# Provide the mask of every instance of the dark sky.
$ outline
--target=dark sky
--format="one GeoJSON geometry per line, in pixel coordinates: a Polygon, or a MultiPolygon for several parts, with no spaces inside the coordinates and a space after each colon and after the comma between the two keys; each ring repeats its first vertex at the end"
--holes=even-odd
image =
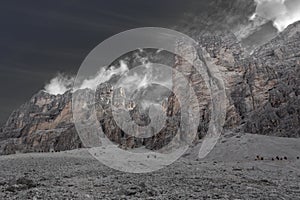
{"type": "Polygon", "coordinates": [[[59,72],[70,74],[75,74],[84,58],[94,47],[107,38],[122,31],[138,27],[152,26],[171,27],[176,24],[183,14],[196,4],[201,5],[200,1],[170,0],[91,0],[45,0],[41,1],[25,0],[8,0],[0,2],[0,87],[1,91],[0,108],[0,124],[4,123],[11,112],[25,102],[59,72]]]}

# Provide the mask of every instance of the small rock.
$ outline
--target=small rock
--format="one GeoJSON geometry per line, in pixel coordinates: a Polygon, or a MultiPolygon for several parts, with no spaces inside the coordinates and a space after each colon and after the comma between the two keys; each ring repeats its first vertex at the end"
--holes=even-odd
{"type": "Polygon", "coordinates": [[[20,177],[22,178],[17,179],[16,183],[18,184],[27,186],[29,188],[36,187],[36,184],[31,180],[25,177],[20,177]]]}
{"type": "Polygon", "coordinates": [[[235,167],[231,170],[236,171],[242,171],[244,169],[236,167],[235,167]]]}

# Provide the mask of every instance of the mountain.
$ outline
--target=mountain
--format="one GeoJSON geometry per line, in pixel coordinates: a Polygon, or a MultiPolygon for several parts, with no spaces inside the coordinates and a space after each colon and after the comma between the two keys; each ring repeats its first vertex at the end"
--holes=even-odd
{"type": "Polygon", "coordinates": [[[42,152],[57,151],[77,148],[81,148],[81,143],[74,126],[72,122],[71,101],[72,96],[71,92],[67,92],[63,95],[51,95],[43,91],[40,91],[31,98],[30,101],[24,104],[18,109],[13,112],[2,129],[1,130],[0,138],[1,150],[4,154],[8,154],[18,152],[33,152],[31,151],[42,152]]]}
{"type": "MultiPolygon", "coordinates": [[[[250,56],[246,56],[245,51],[235,35],[229,32],[225,32],[214,34],[194,34],[199,44],[198,49],[200,53],[204,47],[211,63],[218,68],[224,81],[227,96],[226,109],[227,113],[223,131],[244,132],[285,137],[300,137],[300,21],[291,25],[276,37],[258,48],[250,56]]],[[[40,90],[29,101],[13,112],[0,132],[0,154],[10,154],[20,152],[37,152],[60,151],[84,147],[75,129],[72,114],[72,92],[68,91],[61,95],[52,95],[40,90]]],[[[134,101],[130,101],[121,87],[113,90],[113,81],[118,77],[114,77],[110,80],[97,86],[95,97],[97,117],[103,130],[110,140],[118,144],[123,148],[134,148],[144,146],[151,149],[159,149],[169,142],[175,136],[180,124],[180,106],[175,95],[171,94],[161,102],[167,117],[165,126],[157,135],[144,139],[128,135],[119,127],[115,120],[109,105],[114,100],[121,113],[125,111],[129,112],[132,119],[141,126],[151,123],[149,119],[149,109],[143,109],[141,105],[136,105],[134,101]]],[[[184,76],[189,78],[193,87],[199,89],[195,91],[198,102],[184,102],[193,106],[199,103],[200,124],[198,128],[198,136],[194,142],[200,139],[206,134],[211,114],[211,105],[207,88],[201,76],[196,76],[191,65],[186,65],[183,70],[184,76]]],[[[161,61],[176,68],[176,56],[163,52],[150,50],[131,52],[131,56],[125,55],[130,66],[141,64],[143,62],[137,62],[136,58],[153,62],[161,61]],[[171,61],[162,60],[167,56],[171,61]]],[[[75,91],[87,95],[94,94],[88,89],[75,91]]],[[[139,134],[139,129],[134,129],[135,134],[139,134]]]]}

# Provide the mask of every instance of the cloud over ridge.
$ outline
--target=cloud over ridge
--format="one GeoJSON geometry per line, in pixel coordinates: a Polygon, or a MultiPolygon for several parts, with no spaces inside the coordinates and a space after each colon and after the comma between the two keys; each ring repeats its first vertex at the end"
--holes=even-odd
{"type": "Polygon", "coordinates": [[[70,76],[60,73],[55,77],[51,79],[49,83],[45,85],[44,90],[46,92],[53,95],[63,94],[68,91],[71,90],[73,92],[79,89],[84,89],[88,88],[96,91],[96,87],[101,83],[105,82],[109,80],[115,75],[121,75],[128,71],[128,67],[126,63],[124,61],[120,61],[120,67],[117,68],[113,66],[109,68],[104,67],[100,69],[98,73],[93,77],[85,79],[78,88],[74,88],[73,85],[75,80],[75,76],[70,76]]]}
{"type": "Polygon", "coordinates": [[[256,16],[257,16],[273,21],[273,26],[280,32],[284,30],[287,26],[294,23],[295,22],[300,20],[300,1],[298,0],[253,0],[255,1],[257,5],[255,13],[252,18],[252,19],[256,16]]]}

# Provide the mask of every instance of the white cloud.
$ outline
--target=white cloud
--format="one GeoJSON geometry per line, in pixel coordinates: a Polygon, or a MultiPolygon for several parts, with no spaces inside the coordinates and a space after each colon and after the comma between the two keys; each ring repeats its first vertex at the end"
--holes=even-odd
{"type": "Polygon", "coordinates": [[[120,61],[120,67],[116,68],[113,66],[108,69],[104,68],[101,68],[99,72],[95,75],[97,76],[87,79],[86,78],[78,88],[73,88],[73,84],[76,77],[72,77],[61,74],[59,74],[55,77],[46,85],[44,89],[47,93],[55,95],[62,94],[69,90],[75,91],[79,89],[84,89],[88,88],[94,90],[96,89],[99,84],[105,82],[109,80],[115,75],[121,75],[128,71],[128,67],[126,63],[124,61],[120,61]]]}
{"type": "Polygon", "coordinates": [[[116,68],[113,66],[108,69],[103,68],[99,71],[95,77],[88,79],[84,80],[79,88],[74,88],[74,90],[80,89],[84,89],[89,88],[89,89],[96,90],[97,86],[101,83],[103,83],[109,80],[115,75],[119,75],[123,74],[128,71],[128,67],[126,63],[124,61],[120,61],[120,67],[118,68],[116,68]]]}
{"type": "Polygon", "coordinates": [[[300,20],[300,0],[255,0],[255,1],[257,5],[255,15],[259,16],[272,21],[274,26],[278,31],[282,31],[289,25],[295,22],[300,20]]]}
{"type": "Polygon", "coordinates": [[[49,83],[45,86],[45,91],[50,94],[56,95],[60,94],[64,94],[64,93],[72,88],[74,81],[74,77],[72,77],[65,75],[59,73],[55,78],[51,79],[49,83]]]}

